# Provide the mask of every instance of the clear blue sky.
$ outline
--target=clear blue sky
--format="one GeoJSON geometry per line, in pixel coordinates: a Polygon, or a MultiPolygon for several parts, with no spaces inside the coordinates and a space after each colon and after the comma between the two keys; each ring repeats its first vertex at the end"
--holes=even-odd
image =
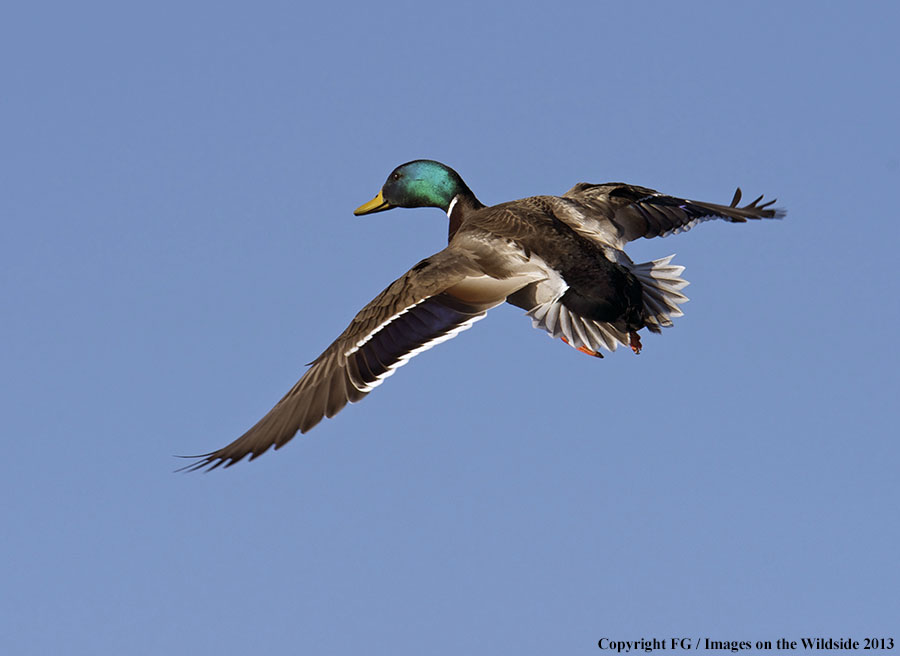
{"type": "Polygon", "coordinates": [[[0,24],[0,222],[2,469],[0,651],[5,654],[591,654],[598,639],[685,636],[729,640],[900,635],[897,250],[900,147],[896,3],[517,3],[224,3],[88,3],[30,3],[5,9],[0,24]],[[173,474],[176,454],[207,452],[231,441],[264,414],[367,301],[415,262],[446,244],[446,218],[438,209],[400,210],[357,219],[351,210],[372,197],[394,165],[422,156],[446,161],[488,203],[565,190],[576,182],[620,180],[702,200],[727,202],[738,184],[749,199],[764,192],[790,211],[785,222],[702,225],[685,235],[632,244],[636,261],[676,254],[691,283],[684,317],[662,335],[644,337],[644,353],[588,359],[534,329],[517,308],[501,307],[471,330],[412,361],[366,399],[274,454],[213,474],[173,474]]]}

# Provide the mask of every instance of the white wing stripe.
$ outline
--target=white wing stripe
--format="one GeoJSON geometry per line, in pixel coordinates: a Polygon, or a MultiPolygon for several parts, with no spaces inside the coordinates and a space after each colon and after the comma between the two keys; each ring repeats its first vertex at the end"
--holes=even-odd
{"type": "Polygon", "coordinates": [[[446,333],[439,335],[418,347],[410,351],[399,357],[397,361],[387,367],[385,372],[377,376],[375,380],[367,384],[359,385],[352,381],[354,386],[360,391],[366,393],[378,386],[387,378],[391,375],[400,367],[404,365],[412,358],[420,353],[454,337],[461,332],[468,329],[477,321],[485,317],[486,311],[469,319],[455,327],[446,333]]]}
{"type": "Polygon", "coordinates": [[[355,352],[362,346],[370,340],[381,330],[390,323],[426,300],[427,298],[419,301],[407,307],[393,315],[387,319],[365,335],[352,347],[343,354],[346,358],[355,352]]]}

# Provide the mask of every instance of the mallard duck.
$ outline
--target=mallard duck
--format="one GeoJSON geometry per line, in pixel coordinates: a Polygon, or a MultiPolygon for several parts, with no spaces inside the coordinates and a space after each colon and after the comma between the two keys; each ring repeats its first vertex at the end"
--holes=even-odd
{"type": "Polygon", "coordinates": [[[684,267],[671,264],[672,256],[636,265],[623,250],[628,241],[680,233],[710,218],[735,222],[784,216],[784,211],[769,207],[776,201],[762,202],[762,196],[741,208],[739,187],[729,206],[670,197],[648,188],[620,183],[578,184],[561,196],[536,196],[487,207],[480,202],[455,170],[435,160],[413,160],[394,169],[375,198],[354,210],[358,217],[395,208],[437,207],[449,218],[448,247],[417,263],[354,316],[349,326],[312,364],[300,380],[259,422],[231,444],[203,456],[186,470],[234,464],[249,455],[253,459],[317,425],[323,417],[334,417],[347,403],[359,401],[415,355],[466,330],[504,301],[524,309],[535,326],[583,353],[597,357],[622,345],[639,354],[641,328],[657,333],[682,314],[679,306],[688,299],[680,291],[689,283],[680,277],[684,267]]]}

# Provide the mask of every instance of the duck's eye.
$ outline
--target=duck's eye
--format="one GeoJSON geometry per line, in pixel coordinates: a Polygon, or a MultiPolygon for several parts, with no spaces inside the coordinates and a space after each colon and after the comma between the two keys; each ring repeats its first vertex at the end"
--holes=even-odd
{"type": "Polygon", "coordinates": [[[401,176],[399,173],[396,172],[391,175],[391,180],[395,180],[393,181],[399,180],[401,176]]]}

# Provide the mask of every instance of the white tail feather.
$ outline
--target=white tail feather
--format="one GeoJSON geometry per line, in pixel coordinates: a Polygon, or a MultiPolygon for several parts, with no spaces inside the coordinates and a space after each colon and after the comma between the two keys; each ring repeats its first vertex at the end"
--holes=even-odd
{"type": "Polygon", "coordinates": [[[679,306],[689,299],[679,291],[690,283],[680,277],[684,270],[684,266],[672,265],[671,261],[674,255],[670,256],[653,261],[630,266],[631,273],[641,282],[643,287],[647,326],[651,331],[658,332],[660,327],[668,327],[673,325],[672,318],[684,315],[679,306]]]}
{"type": "MultiPolygon", "coordinates": [[[[552,300],[539,304],[526,313],[532,318],[534,327],[544,330],[553,338],[565,338],[572,347],[598,351],[602,348],[614,352],[620,344],[630,346],[629,335],[610,324],[585,318],[573,313],[561,303],[562,293],[552,300]]],[[[679,291],[690,283],[680,277],[685,267],[671,264],[672,255],[658,260],[630,266],[630,270],[642,285],[647,327],[654,332],[659,332],[661,327],[673,326],[672,318],[684,315],[679,306],[689,299],[679,291]]]]}

